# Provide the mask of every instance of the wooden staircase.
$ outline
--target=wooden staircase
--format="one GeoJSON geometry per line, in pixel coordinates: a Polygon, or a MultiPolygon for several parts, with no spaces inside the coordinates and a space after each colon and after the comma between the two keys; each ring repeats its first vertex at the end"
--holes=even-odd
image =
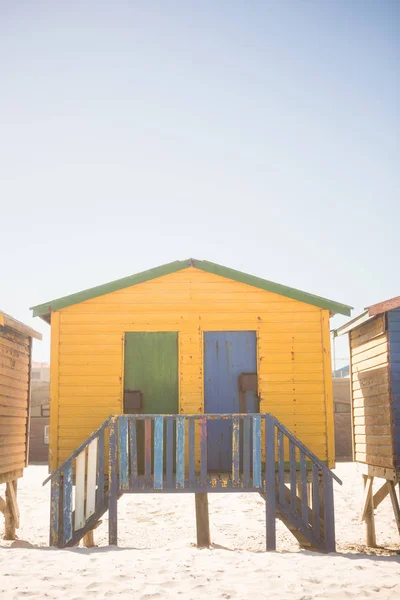
{"type": "Polygon", "coordinates": [[[109,543],[117,545],[117,500],[125,493],[181,493],[190,492],[196,494],[257,492],[264,498],[266,506],[266,550],[276,550],[276,517],[281,520],[298,541],[301,547],[323,552],[335,552],[333,480],[340,481],[321,461],[272,415],[266,414],[208,415],[132,415],[111,416],[55,471],[43,483],[51,482],[50,545],[61,547],[75,546],[88,533],[94,529],[105,512],[109,510],[109,543]],[[207,464],[207,423],[218,419],[231,421],[232,465],[230,472],[221,474],[209,472],[207,464]]]}

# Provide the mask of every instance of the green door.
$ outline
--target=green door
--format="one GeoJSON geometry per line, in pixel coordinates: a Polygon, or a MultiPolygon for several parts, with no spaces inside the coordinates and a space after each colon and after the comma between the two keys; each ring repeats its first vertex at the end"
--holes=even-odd
{"type": "Polygon", "coordinates": [[[143,395],[143,408],[139,411],[144,414],[178,414],[178,332],[136,332],[134,333],[126,333],[125,344],[124,390],[140,390],[143,395]]]}

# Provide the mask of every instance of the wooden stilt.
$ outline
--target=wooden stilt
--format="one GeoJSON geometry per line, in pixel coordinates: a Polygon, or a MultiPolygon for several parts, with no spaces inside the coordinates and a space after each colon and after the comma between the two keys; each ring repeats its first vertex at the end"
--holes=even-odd
{"type": "Polygon", "coordinates": [[[366,542],[367,546],[372,547],[376,547],[376,538],[375,527],[374,512],[373,499],[372,486],[374,477],[372,476],[363,475],[364,485],[364,503],[362,513],[362,520],[364,520],[366,524],[366,542]]]}
{"type": "Polygon", "coordinates": [[[399,534],[400,534],[400,511],[399,502],[396,495],[395,486],[393,482],[388,480],[387,484],[389,488],[389,492],[395,517],[395,519],[399,534]]]}
{"type": "Polygon", "coordinates": [[[210,533],[209,520],[208,497],[207,493],[196,493],[195,496],[196,518],[197,544],[198,548],[205,547],[209,547],[211,544],[210,533]]]}
{"type": "Polygon", "coordinates": [[[85,534],[82,541],[83,541],[83,546],[87,548],[90,548],[95,546],[94,539],[94,532],[95,531],[91,530],[85,534]]]}
{"type": "Polygon", "coordinates": [[[19,514],[17,502],[17,480],[13,481],[8,481],[6,484],[6,495],[5,518],[5,528],[4,539],[9,540],[16,540],[16,530],[19,526],[19,514]]]}

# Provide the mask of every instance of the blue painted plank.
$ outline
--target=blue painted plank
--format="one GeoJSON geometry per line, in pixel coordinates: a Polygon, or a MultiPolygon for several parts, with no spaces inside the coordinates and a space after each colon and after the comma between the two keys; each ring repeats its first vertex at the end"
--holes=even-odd
{"type": "Polygon", "coordinates": [[[279,490],[279,503],[283,506],[285,503],[285,495],[284,490],[285,486],[284,477],[285,466],[284,453],[284,435],[282,431],[278,427],[278,432],[277,436],[278,442],[278,468],[279,490]]]}
{"type": "Polygon", "coordinates": [[[240,484],[240,475],[239,471],[240,465],[240,442],[239,417],[233,417],[232,422],[232,481],[233,487],[238,487],[240,484]]]}
{"type": "Polygon", "coordinates": [[[185,423],[186,419],[180,415],[177,419],[176,446],[176,488],[180,489],[184,488],[185,470],[185,423]]]}
{"type": "Polygon", "coordinates": [[[388,316],[390,322],[400,322],[400,310],[396,309],[389,311],[388,316]]]}
{"type": "Polygon", "coordinates": [[[317,539],[321,538],[320,537],[320,505],[319,482],[319,469],[317,465],[313,464],[312,467],[313,480],[312,491],[312,498],[313,520],[313,527],[314,533],[317,539]]]}
{"type": "Polygon", "coordinates": [[[257,415],[252,417],[253,421],[253,488],[262,488],[261,475],[261,417],[257,415]]]}
{"type": "Polygon", "coordinates": [[[297,516],[296,499],[296,485],[297,481],[296,472],[296,447],[294,443],[290,439],[289,444],[290,471],[290,481],[291,503],[291,509],[293,514],[297,516]]]}
{"type": "Polygon", "coordinates": [[[72,462],[70,462],[69,465],[64,468],[63,485],[63,540],[65,545],[71,540],[73,531],[72,526],[72,511],[73,513],[72,504],[72,462]]]}
{"type": "Polygon", "coordinates": [[[306,460],[306,456],[304,452],[300,451],[300,467],[301,489],[301,502],[302,518],[303,522],[308,524],[308,509],[307,486],[307,477],[306,460]]]}
{"type": "Polygon", "coordinates": [[[97,490],[96,501],[98,505],[102,504],[104,499],[104,471],[105,467],[104,462],[104,429],[100,431],[98,439],[98,447],[97,478],[97,490]]]}
{"type": "Polygon", "coordinates": [[[117,439],[117,428],[116,417],[113,417],[110,422],[108,427],[109,437],[109,545],[117,545],[118,538],[117,517],[118,485],[117,439]]]}
{"type": "Polygon", "coordinates": [[[150,484],[151,474],[152,450],[151,446],[152,446],[152,419],[145,419],[145,473],[146,481],[150,484]]]}
{"type": "Polygon", "coordinates": [[[128,421],[127,417],[121,416],[119,419],[119,466],[120,488],[122,490],[129,490],[128,477],[128,421]]]}
{"type": "Polygon", "coordinates": [[[207,420],[204,416],[200,421],[200,487],[206,487],[208,478],[208,467],[207,444],[207,420]]]}
{"type": "Polygon", "coordinates": [[[266,501],[266,551],[276,551],[276,487],[275,464],[275,420],[270,415],[266,415],[265,420],[266,441],[265,452],[266,459],[265,461],[266,501]]]}
{"type": "Polygon", "coordinates": [[[174,423],[174,419],[169,417],[167,419],[167,432],[166,430],[167,438],[167,447],[166,452],[167,450],[166,471],[166,482],[168,487],[171,488],[173,487],[173,445],[174,423]]]}
{"type": "Polygon", "coordinates": [[[163,434],[164,428],[164,420],[162,416],[157,416],[154,420],[154,489],[163,489],[163,460],[164,438],[163,434]]]}
{"type": "Polygon", "coordinates": [[[189,481],[190,485],[195,485],[195,426],[194,428],[195,422],[193,418],[189,418],[189,475],[189,481]]]}
{"type": "Polygon", "coordinates": [[[61,545],[59,522],[60,522],[60,509],[61,481],[60,472],[56,472],[51,481],[51,492],[50,515],[50,546],[56,546],[60,547],[61,545]]]}
{"type": "Polygon", "coordinates": [[[252,449],[251,446],[251,424],[250,419],[252,418],[246,416],[243,420],[243,482],[245,487],[250,487],[250,465],[252,449]]]}
{"type": "Polygon", "coordinates": [[[135,489],[138,485],[138,465],[137,442],[137,420],[130,418],[129,421],[129,442],[130,464],[130,487],[135,489]]]}

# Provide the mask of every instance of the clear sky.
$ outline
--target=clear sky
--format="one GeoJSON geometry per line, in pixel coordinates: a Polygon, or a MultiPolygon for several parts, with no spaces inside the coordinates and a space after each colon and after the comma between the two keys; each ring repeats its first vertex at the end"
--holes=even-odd
{"type": "MultiPolygon", "coordinates": [[[[354,315],[366,305],[400,294],[400,185],[399,52],[400,1],[394,0],[132,1],[0,1],[0,307],[45,334],[43,343],[34,342],[34,360],[49,359],[49,327],[39,319],[33,319],[27,307],[174,260],[190,257],[210,260],[355,306],[354,315]]],[[[337,350],[338,357],[347,356],[344,343],[337,350]]],[[[333,327],[347,319],[335,317],[333,327]]]]}

